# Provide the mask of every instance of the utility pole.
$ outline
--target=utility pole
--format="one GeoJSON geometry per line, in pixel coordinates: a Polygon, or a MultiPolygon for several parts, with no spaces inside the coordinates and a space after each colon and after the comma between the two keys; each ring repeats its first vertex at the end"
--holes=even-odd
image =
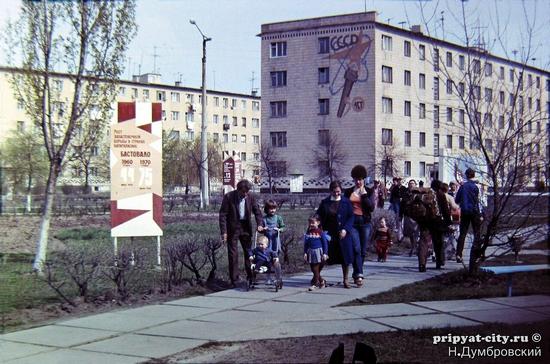
{"type": "Polygon", "coordinates": [[[204,35],[194,20],[190,20],[190,24],[195,25],[203,38],[202,75],[202,109],[201,132],[201,160],[200,175],[201,193],[200,208],[203,209],[209,205],[209,192],[208,169],[207,137],[206,112],[206,43],[212,39],[204,35]]]}

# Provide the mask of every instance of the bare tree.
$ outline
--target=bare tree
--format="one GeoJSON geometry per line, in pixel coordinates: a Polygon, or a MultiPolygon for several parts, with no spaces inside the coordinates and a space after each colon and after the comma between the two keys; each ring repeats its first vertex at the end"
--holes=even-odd
{"type": "Polygon", "coordinates": [[[278,156],[275,149],[271,145],[267,144],[262,144],[259,149],[260,161],[258,161],[257,167],[259,170],[260,176],[267,179],[270,194],[273,194],[275,187],[275,180],[277,177],[281,177],[283,167],[282,169],[281,165],[284,165],[284,171],[287,167],[287,162],[278,160],[278,156]]]}
{"type": "Polygon", "coordinates": [[[401,166],[405,156],[404,152],[396,140],[392,140],[376,150],[375,153],[374,163],[370,169],[374,171],[375,175],[378,176],[384,180],[384,185],[387,185],[387,179],[402,174],[404,171],[398,167],[401,166]]]}
{"type": "Polygon", "coordinates": [[[21,15],[17,23],[10,25],[8,29],[8,45],[16,56],[7,61],[18,66],[11,81],[16,99],[21,100],[27,114],[40,131],[48,157],[49,167],[42,218],[36,256],[33,267],[36,271],[41,272],[46,255],[53,204],[55,198],[57,181],[63,170],[63,164],[71,150],[71,143],[77,132],[89,132],[94,127],[101,130],[109,120],[110,106],[115,96],[115,85],[121,73],[125,52],[135,32],[135,0],[123,1],[79,1],[61,2],[47,1],[37,2],[27,1],[23,2],[21,15]],[[92,128],[85,112],[94,106],[101,112],[97,122],[92,120],[92,128]],[[70,95],[65,101],[66,92],[62,94],[64,81],[70,83],[70,95]],[[67,77],[57,72],[68,72],[67,77]]]}
{"type": "MultiPolygon", "coordinates": [[[[510,48],[508,36],[510,32],[506,27],[506,18],[497,4],[491,10],[493,14],[482,24],[477,16],[473,22],[471,17],[478,9],[463,1],[454,19],[459,24],[462,34],[454,34],[465,46],[463,56],[441,53],[436,42],[432,44],[430,61],[438,76],[436,80],[458,103],[458,122],[453,122],[453,104],[447,107],[448,133],[463,138],[459,156],[445,158],[445,163],[454,167],[456,171],[467,166],[475,169],[480,178],[481,189],[489,195],[490,202],[485,212],[484,231],[479,247],[472,250],[470,260],[470,272],[476,272],[489,246],[505,245],[521,236],[532,233],[533,229],[528,227],[537,208],[540,209],[542,196],[538,194],[519,197],[516,192],[523,191],[537,181],[539,185],[547,180],[548,144],[545,127],[549,115],[543,111],[543,76],[548,76],[548,72],[530,66],[538,47],[533,43],[536,32],[544,28],[537,26],[536,2],[530,3],[522,2],[523,14],[507,14],[523,18],[521,52],[510,48]],[[498,46],[505,57],[514,62],[506,67],[489,53],[498,46]],[[482,32],[486,28],[491,31],[482,32]],[[488,42],[484,39],[494,39],[488,42]]],[[[428,31],[433,25],[434,14],[439,14],[439,8],[429,8],[421,4],[424,22],[428,31]]]]}
{"type": "Polygon", "coordinates": [[[163,132],[163,184],[165,190],[172,190],[176,187],[181,186],[185,186],[186,193],[188,192],[190,184],[198,182],[198,170],[195,168],[189,168],[188,152],[191,148],[190,142],[179,138],[179,134],[170,132],[170,133],[163,132]]]}
{"type": "Polygon", "coordinates": [[[341,176],[341,167],[346,161],[348,157],[347,153],[346,153],[342,142],[336,132],[330,131],[327,130],[325,134],[320,137],[320,143],[313,151],[313,163],[318,166],[318,177],[323,178],[328,177],[331,182],[340,178],[341,176]]]}

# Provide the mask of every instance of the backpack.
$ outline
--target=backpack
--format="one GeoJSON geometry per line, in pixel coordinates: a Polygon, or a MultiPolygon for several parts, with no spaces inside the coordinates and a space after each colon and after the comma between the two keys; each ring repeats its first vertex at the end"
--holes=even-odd
{"type": "Polygon", "coordinates": [[[435,193],[431,188],[423,188],[421,189],[416,189],[411,193],[409,193],[405,204],[404,214],[419,223],[427,223],[439,219],[441,216],[438,206],[435,193]]]}

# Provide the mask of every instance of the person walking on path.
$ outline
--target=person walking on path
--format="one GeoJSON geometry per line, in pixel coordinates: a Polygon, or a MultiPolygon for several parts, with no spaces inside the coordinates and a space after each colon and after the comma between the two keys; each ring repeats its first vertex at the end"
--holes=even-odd
{"type": "Polygon", "coordinates": [[[304,261],[310,265],[313,276],[309,290],[312,291],[318,288],[322,288],[326,286],[326,281],[321,276],[321,271],[328,258],[328,241],[326,233],[321,228],[320,223],[320,219],[318,215],[313,215],[308,220],[308,229],[304,237],[304,261]]]}
{"type": "Polygon", "coordinates": [[[389,248],[392,244],[392,237],[391,230],[387,227],[385,218],[381,217],[378,221],[377,227],[374,235],[374,239],[377,253],[378,257],[378,262],[386,262],[387,258],[387,253],[389,248]]]}
{"type": "Polygon", "coordinates": [[[401,177],[393,177],[392,181],[392,185],[389,190],[390,196],[389,201],[390,203],[389,210],[393,211],[395,215],[395,223],[397,238],[398,242],[402,237],[402,219],[403,217],[401,209],[401,199],[405,189],[407,189],[401,185],[401,177]]]}
{"type": "Polygon", "coordinates": [[[341,264],[343,277],[343,286],[346,288],[351,288],[348,282],[349,264],[361,264],[361,257],[358,239],[352,239],[354,217],[351,203],[348,198],[342,195],[342,189],[341,185],[338,181],[334,181],[329,184],[330,196],[322,200],[316,212],[320,217],[321,225],[329,234],[331,238],[329,245],[329,254],[328,264],[341,264]]]}
{"type": "Polygon", "coordinates": [[[371,214],[374,209],[370,196],[373,194],[372,189],[366,188],[364,183],[367,173],[366,168],[361,165],[355,165],[351,171],[351,176],[354,181],[354,186],[344,191],[344,196],[348,198],[352,205],[354,220],[353,227],[355,231],[354,237],[359,237],[361,260],[361,264],[353,266],[354,272],[353,271],[354,283],[360,286],[363,284],[363,265],[366,259],[368,242],[371,236],[372,231],[371,218],[371,214]]]}
{"type": "Polygon", "coordinates": [[[415,190],[418,192],[416,184],[416,180],[412,179],[408,181],[408,187],[404,193],[401,204],[401,208],[404,217],[403,222],[403,236],[408,238],[410,242],[410,247],[409,256],[416,255],[418,246],[419,235],[419,231],[418,224],[412,218],[409,214],[408,208],[407,204],[411,202],[414,196],[415,190]]]}
{"type": "Polygon", "coordinates": [[[228,259],[229,275],[232,287],[236,287],[240,279],[238,272],[238,249],[237,242],[240,241],[243,250],[247,280],[251,278],[251,271],[248,259],[248,253],[251,247],[252,237],[252,215],[254,215],[255,220],[258,231],[263,231],[261,211],[253,195],[249,193],[253,185],[248,180],[244,179],[238,182],[236,190],[228,193],[224,195],[219,212],[219,224],[222,241],[227,244],[228,252],[228,259]]]}
{"type": "Polygon", "coordinates": [[[465,183],[461,185],[456,195],[455,200],[460,207],[461,211],[460,232],[457,244],[456,255],[456,260],[459,264],[463,262],[462,255],[466,236],[471,225],[473,230],[474,240],[471,249],[471,258],[477,259],[477,257],[480,253],[481,235],[481,224],[483,219],[480,208],[479,189],[474,180],[475,176],[474,169],[468,168],[465,172],[467,180],[465,183]]]}

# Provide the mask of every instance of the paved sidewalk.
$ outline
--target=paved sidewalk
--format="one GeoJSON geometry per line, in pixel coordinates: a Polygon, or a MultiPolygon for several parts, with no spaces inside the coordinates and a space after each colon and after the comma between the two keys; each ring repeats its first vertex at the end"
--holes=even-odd
{"type": "Polygon", "coordinates": [[[249,292],[239,289],[230,290],[153,305],[61,321],[54,324],[11,333],[0,336],[0,362],[15,363],[115,363],[136,363],[181,352],[211,341],[233,341],[269,338],[296,337],[364,332],[377,332],[428,327],[469,326],[492,322],[517,323],[550,319],[550,296],[507,297],[469,300],[399,303],[375,305],[334,307],[338,304],[430,277],[463,266],[449,261],[444,270],[431,269],[435,264],[429,264],[427,273],[418,273],[416,257],[391,256],[387,263],[367,262],[365,285],[361,288],[344,289],[340,283],[341,271],[339,267],[331,267],[324,270],[323,275],[332,286],[311,292],[306,291],[312,274],[301,274],[284,278],[284,289],[276,293],[270,288],[259,287],[249,292]]]}

